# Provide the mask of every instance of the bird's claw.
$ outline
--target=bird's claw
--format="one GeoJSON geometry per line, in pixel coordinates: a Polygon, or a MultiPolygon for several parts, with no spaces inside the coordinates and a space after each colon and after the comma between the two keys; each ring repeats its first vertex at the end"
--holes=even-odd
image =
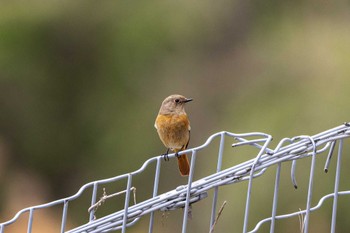
{"type": "Polygon", "coordinates": [[[168,154],[163,154],[163,157],[164,161],[169,161],[169,157],[168,154]]]}

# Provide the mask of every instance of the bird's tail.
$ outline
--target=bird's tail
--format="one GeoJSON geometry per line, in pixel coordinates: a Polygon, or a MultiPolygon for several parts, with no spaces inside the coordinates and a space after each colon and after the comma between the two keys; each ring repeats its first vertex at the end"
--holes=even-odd
{"type": "Polygon", "coordinates": [[[182,176],[188,176],[189,174],[190,168],[188,159],[186,154],[185,154],[178,156],[178,164],[179,170],[182,176]]]}

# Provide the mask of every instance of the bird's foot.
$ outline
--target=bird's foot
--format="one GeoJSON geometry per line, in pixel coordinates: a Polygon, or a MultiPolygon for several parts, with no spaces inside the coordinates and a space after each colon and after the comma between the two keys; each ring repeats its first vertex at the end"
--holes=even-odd
{"type": "Polygon", "coordinates": [[[169,154],[169,147],[164,155],[163,153],[163,157],[165,161],[169,161],[168,152],[169,154]]]}
{"type": "Polygon", "coordinates": [[[167,152],[166,154],[164,154],[162,155],[164,160],[165,161],[169,161],[169,157],[167,152]]]}
{"type": "Polygon", "coordinates": [[[175,155],[178,159],[180,156],[178,153],[179,152],[176,152],[175,155]]]}

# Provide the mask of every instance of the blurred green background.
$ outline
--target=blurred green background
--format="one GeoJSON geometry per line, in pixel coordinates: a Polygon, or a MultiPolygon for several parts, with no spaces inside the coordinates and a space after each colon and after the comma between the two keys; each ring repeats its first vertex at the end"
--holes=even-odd
{"type": "MultiPolygon", "coordinates": [[[[20,209],[72,195],[84,184],[91,181],[119,175],[136,170],[149,158],[166,152],[153,126],[161,101],[168,95],[178,93],[194,99],[187,107],[192,126],[190,147],[201,145],[212,133],[224,130],[238,133],[258,131],[274,135],[274,146],[281,138],[304,134],[312,135],[350,120],[348,102],[350,95],[350,1],[226,1],[60,1],[2,1],[0,6],[0,222],[8,220],[20,209]]],[[[214,232],[241,232],[247,183],[221,187],[219,203],[228,202],[214,232]]],[[[305,209],[310,160],[299,161],[297,170],[300,187],[294,191],[289,176],[290,163],[284,166],[278,214],[305,209]]],[[[275,171],[272,167],[254,186],[249,225],[251,230],[260,219],[270,216],[275,171]]],[[[322,172],[325,155],[317,163],[313,205],[333,188],[335,160],[328,175],[322,172]]],[[[187,232],[208,232],[211,202],[209,198],[193,206],[193,216],[187,232]]],[[[155,232],[181,232],[182,210],[156,214],[155,232]]],[[[196,179],[215,171],[217,145],[216,141],[199,155],[196,170],[196,179]]],[[[179,176],[175,160],[163,165],[160,192],[165,192],[187,182],[185,178],[179,176]]],[[[311,216],[310,232],[329,232],[332,202],[328,201],[322,209],[311,216]]],[[[59,224],[61,216],[53,211],[38,214],[36,232],[55,232],[52,227],[59,224]]],[[[138,201],[149,198],[148,191],[152,189],[154,167],[150,168],[134,182],[148,190],[137,189],[138,201]]],[[[346,216],[350,215],[349,197],[340,197],[337,232],[346,232],[350,225],[346,216]]],[[[252,151],[239,153],[229,147],[228,141],[223,166],[228,167],[251,158],[255,155],[252,151]]],[[[68,224],[74,226],[86,222],[88,206],[77,203],[68,224]]],[[[277,221],[276,232],[300,232],[299,219],[277,221]]],[[[348,170],[349,159],[344,156],[341,189],[347,190],[346,179],[350,174],[348,170]]],[[[134,226],[127,232],[147,232],[147,217],[134,226]]],[[[102,208],[115,211],[112,205],[106,204],[102,208]]],[[[115,206],[123,207],[122,196],[115,206]]],[[[106,191],[112,193],[118,190],[111,187],[106,191]]],[[[259,232],[268,232],[268,224],[259,232]]],[[[345,152],[350,149],[346,144],[345,152]]]]}

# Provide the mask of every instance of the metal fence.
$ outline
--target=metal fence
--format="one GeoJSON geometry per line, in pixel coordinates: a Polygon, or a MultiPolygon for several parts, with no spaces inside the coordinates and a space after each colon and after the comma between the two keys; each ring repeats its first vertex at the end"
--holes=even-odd
{"type": "MultiPolygon", "coordinates": [[[[56,207],[62,207],[61,212],[62,219],[60,228],[60,232],[74,233],[83,232],[103,232],[118,231],[125,232],[142,218],[149,218],[148,232],[153,233],[155,212],[183,208],[182,233],[187,232],[187,224],[190,217],[191,205],[195,202],[199,202],[208,195],[210,189],[213,193],[209,233],[215,224],[218,216],[218,199],[219,187],[225,185],[233,185],[240,182],[248,182],[242,232],[257,232],[263,224],[269,224],[271,232],[275,232],[275,224],[277,220],[303,215],[301,232],[309,232],[309,225],[310,213],[320,208],[326,199],[332,198],[333,204],[330,232],[335,232],[337,215],[338,197],[342,195],[349,195],[350,191],[339,191],[340,170],[343,145],[343,140],[350,137],[350,123],[345,123],[339,126],[312,136],[303,135],[291,138],[285,138],[280,141],[275,148],[269,148],[273,136],[263,133],[249,133],[237,134],[224,131],[214,134],[202,145],[179,153],[186,153],[191,155],[191,166],[187,184],[161,194],[158,193],[161,167],[163,160],[162,156],[153,157],[146,161],[141,168],[133,172],[108,179],[91,182],[81,187],[75,195],[45,204],[26,208],[20,211],[9,221],[0,223],[0,233],[6,233],[9,226],[17,223],[19,217],[25,213],[29,214],[27,232],[33,232],[32,226],[35,218],[35,212],[41,209],[56,207]],[[291,163],[291,180],[293,185],[297,187],[295,175],[297,161],[302,160],[307,157],[311,158],[311,166],[308,181],[307,199],[304,210],[282,215],[277,215],[277,207],[280,188],[281,164],[287,162],[291,163]],[[267,169],[276,169],[271,216],[258,222],[253,229],[248,230],[248,224],[250,213],[252,187],[255,179],[264,174],[267,169]],[[336,143],[338,147],[334,186],[333,192],[322,197],[316,206],[312,206],[313,186],[316,160],[319,154],[328,153],[324,169],[327,173],[336,143]],[[193,180],[196,162],[200,157],[201,150],[208,146],[217,137],[220,142],[217,154],[217,168],[215,173],[197,180],[193,180]],[[67,229],[67,220],[69,205],[72,201],[80,198],[83,192],[89,189],[91,190],[91,203],[86,223],[72,229],[67,229]],[[133,177],[144,172],[146,167],[155,164],[153,193],[152,197],[139,203],[133,202],[133,177]],[[222,164],[224,152],[224,145],[229,140],[236,143],[231,146],[236,147],[246,146],[257,148],[258,153],[255,158],[222,170],[222,164]],[[120,194],[125,196],[124,208],[118,211],[95,219],[95,210],[107,199],[120,194]],[[120,192],[105,196],[98,200],[97,195],[99,189],[105,185],[118,181],[125,181],[126,187],[120,192]]],[[[169,159],[174,158],[175,154],[169,154],[169,159]]]]}

